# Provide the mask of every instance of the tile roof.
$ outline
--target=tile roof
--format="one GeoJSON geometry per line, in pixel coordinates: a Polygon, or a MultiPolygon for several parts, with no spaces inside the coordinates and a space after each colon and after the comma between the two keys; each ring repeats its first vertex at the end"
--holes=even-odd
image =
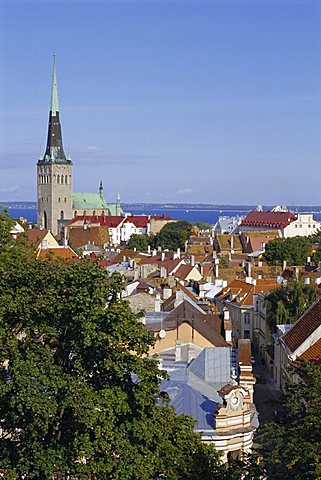
{"type": "Polygon", "coordinates": [[[284,342],[291,352],[295,352],[300,346],[321,324],[321,296],[315,303],[308,308],[294,324],[292,328],[285,334],[281,337],[284,342]]]}
{"type": "Polygon", "coordinates": [[[98,227],[92,226],[89,228],[85,229],[82,227],[75,227],[70,229],[69,233],[69,237],[70,243],[73,248],[78,248],[88,244],[92,244],[101,247],[109,243],[109,234],[107,229],[103,227],[98,227]]]}
{"type": "Polygon", "coordinates": [[[236,279],[231,282],[218,293],[215,298],[226,300],[236,305],[241,306],[254,306],[254,295],[256,294],[263,293],[278,287],[279,285],[275,278],[268,278],[266,279],[257,279],[255,285],[248,283],[244,280],[236,279]]]}
{"type": "Polygon", "coordinates": [[[161,329],[168,330],[174,330],[181,324],[186,323],[193,325],[196,330],[214,346],[229,346],[225,340],[217,331],[217,325],[218,317],[212,314],[206,314],[200,311],[200,307],[194,305],[189,301],[185,300],[170,312],[162,322],[146,323],[144,327],[148,330],[156,332],[161,329]]]}
{"type": "Polygon", "coordinates": [[[251,360],[251,344],[249,339],[239,339],[238,342],[238,357],[239,363],[240,363],[244,366],[250,366],[252,365],[251,360]]]}
{"type": "Polygon", "coordinates": [[[149,218],[147,217],[149,216],[139,215],[129,215],[131,216],[127,216],[124,222],[125,223],[131,223],[135,225],[135,227],[140,228],[147,228],[149,218]]]}
{"type": "Polygon", "coordinates": [[[27,239],[32,243],[37,243],[39,244],[45,237],[48,234],[49,230],[43,229],[29,229],[25,231],[25,232],[27,239]]]}
{"type": "Polygon", "coordinates": [[[49,260],[52,258],[59,258],[69,260],[74,260],[79,258],[75,252],[69,247],[64,247],[61,246],[57,247],[53,247],[43,248],[39,249],[39,251],[37,257],[43,260],[49,260]]]}
{"type": "Polygon", "coordinates": [[[83,223],[99,226],[104,226],[110,228],[116,228],[124,221],[124,217],[120,216],[97,215],[93,216],[87,215],[85,216],[81,215],[75,217],[66,224],[67,227],[72,226],[76,224],[85,224],[83,223]]]}
{"type": "Polygon", "coordinates": [[[195,267],[190,265],[180,265],[180,267],[178,268],[174,274],[175,276],[182,280],[186,280],[186,279],[191,272],[195,267]]]}
{"type": "Polygon", "coordinates": [[[241,224],[241,227],[245,227],[248,226],[253,227],[276,228],[284,228],[296,219],[296,216],[291,212],[284,212],[262,211],[250,211],[241,224]]]}
{"type": "Polygon", "coordinates": [[[308,361],[320,361],[321,359],[321,338],[318,340],[301,355],[300,358],[301,358],[308,361]]]}

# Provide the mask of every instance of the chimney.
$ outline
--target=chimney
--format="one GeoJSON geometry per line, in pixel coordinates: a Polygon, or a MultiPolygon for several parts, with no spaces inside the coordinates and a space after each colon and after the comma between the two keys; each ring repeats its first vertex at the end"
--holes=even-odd
{"type": "Polygon", "coordinates": [[[204,267],[203,263],[200,263],[200,273],[202,276],[203,278],[204,274],[204,267]]]}
{"type": "Polygon", "coordinates": [[[311,256],[307,257],[307,264],[310,264],[311,262],[311,257],[309,257],[311,256]]]}
{"type": "Polygon", "coordinates": [[[156,249],[153,249],[152,254],[153,257],[155,257],[157,253],[156,249]]]}
{"type": "Polygon", "coordinates": [[[310,278],[308,277],[307,276],[304,280],[304,284],[306,285],[310,285],[310,278]]]}
{"type": "Polygon", "coordinates": [[[215,270],[214,275],[215,273],[215,278],[219,278],[219,260],[217,257],[214,262],[214,266],[215,270]]]}
{"type": "Polygon", "coordinates": [[[190,265],[193,266],[195,265],[195,256],[193,255],[191,255],[190,260],[190,265]]]}
{"type": "Polygon", "coordinates": [[[160,312],[161,310],[161,303],[160,296],[161,295],[157,294],[155,300],[155,312],[160,312]]]}
{"type": "Polygon", "coordinates": [[[167,276],[167,272],[166,267],[162,266],[160,268],[160,277],[162,278],[166,278],[167,276]]]}
{"type": "Polygon", "coordinates": [[[251,277],[251,262],[247,262],[246,265],[246,272],[248,277],[251,277]]]}
{"type": "Polygon", "coordinates": [[[181,342],[178,338],[176,341],[175,348],[175,362],[177,362],[181,361],[181,342]]]}
{"type": "Polygon", "coordinates": [[[286,260],[283,260],[282,267],[283,272],[286,268],[287,264],[286,260]]]}
{"type": "Polygon", "coordinates": [[[232,234],[231,236],[230,243],[230,247],[232,251],[234,248],[234,238],[232,234]]]}
{"type": "Polygon", "coordinates": [[[161,260],[162,262],[165,261],[165,252],[162,252],[161,255],[161,260]]]}
{"type": "Polygon", "coordinates": [[[147,250],[148,254],[152,253],[151,252],[151,248],[149,244],[147,250]]]}
{"type": "Polygon", "coordinates": [[[181,304],[184,300],[184,294],[181,290],[177,290],[176,293],[176,297],[174,303],[174,308],[175,308],[181,304]]]}
{"type": "Polygon", "coordinates": [[[181,253],[180,252],[180,248],[177,248],[177,252],[176,252],[178,260],[180,257],[181,253]]]}
{"type": "Polygon", "coordinates": [[[299,276],[299,267],[295,267],[295,276],[298,280],[299,276]]]}
{"type": "Polygon", "coordinates": [[[165,286],[163,289],[163,299],[165,300],[172,296],[172,289],[169,287],[165,286]]]}

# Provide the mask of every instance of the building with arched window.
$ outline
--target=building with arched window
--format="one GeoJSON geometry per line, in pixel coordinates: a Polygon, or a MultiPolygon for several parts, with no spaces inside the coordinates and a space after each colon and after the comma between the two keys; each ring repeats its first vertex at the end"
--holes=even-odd
{"type": "Polygon", "coordinates": [[[54,234],[60,233],[65,222],[73,218],[74,211],[79,215],[122,215],[122,210],[120,204],[120,198],[118,194],[116,203],[109,204],[104,200],[102,183],[101,181],[98,193],[72,193],[72,169],[73,165],[71,159],[65,155],[63,146],[59,107],[55,57],[54,57],[48,130],[46,149],[43,157],[38,160],[37,165],[37,186],[38,208],[38,225],[43,228],[49,229],[54,234]],[[61,206],[62,200],[64,204],[62,211],[61,206]]]}

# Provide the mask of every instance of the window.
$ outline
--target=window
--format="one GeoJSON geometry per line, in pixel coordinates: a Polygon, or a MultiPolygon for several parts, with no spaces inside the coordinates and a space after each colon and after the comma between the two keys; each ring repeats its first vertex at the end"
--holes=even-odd
{"type": "Polygon", "coordinates": [[[59,185],[60,181],[60,175],[57,175],[57,182],[59,185]]]}
{"type": "Polygon", "coordinates": [[[74,217],[77,217],[78,212],[76,211],[74,211],[74,217]]]}
{"type": "Polygon", "coordinates": [[[244,322],[245,324],[249,324],[250,322],[250,313],[245,313],[244,316],[244,322]]]}
{"type": "Polygon", "coordinates": [[[244,339],[250,339],[250,331],[248,330],[244,330],[244,339]]]}
{"type": "Polygon", "coordinates": [[[64,199],[65,204],[67,201],[66,196],[64,199]]]}
{"type": "Polygon", "coordinates": [[[68,177],[69,176],[65,175],[65,184],[68,184],[68,177]]]}
{"type": "Polygon", "coordinates": [[[65,183],[64,182],[64,177],[65,176],[61,175],[61,184],[65,183]]]}

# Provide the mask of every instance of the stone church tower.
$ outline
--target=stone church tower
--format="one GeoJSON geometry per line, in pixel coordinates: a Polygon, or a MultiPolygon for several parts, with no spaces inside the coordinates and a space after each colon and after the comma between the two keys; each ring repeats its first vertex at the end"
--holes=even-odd
{"type": "Polygon", "coordinates": [[[59,112],[58,91],[56,73],[55,56],[54,59],[51,98],[47,141],[46,150],[43,158],[39,159],[37,163],[37,181],[38,203],[38,225],[45,229],[49,229],[54,235],[59,233],[58,221],[72,218],[72,163],[70,159],[66,157],[63,148],[62,136],[59,112]]]}

